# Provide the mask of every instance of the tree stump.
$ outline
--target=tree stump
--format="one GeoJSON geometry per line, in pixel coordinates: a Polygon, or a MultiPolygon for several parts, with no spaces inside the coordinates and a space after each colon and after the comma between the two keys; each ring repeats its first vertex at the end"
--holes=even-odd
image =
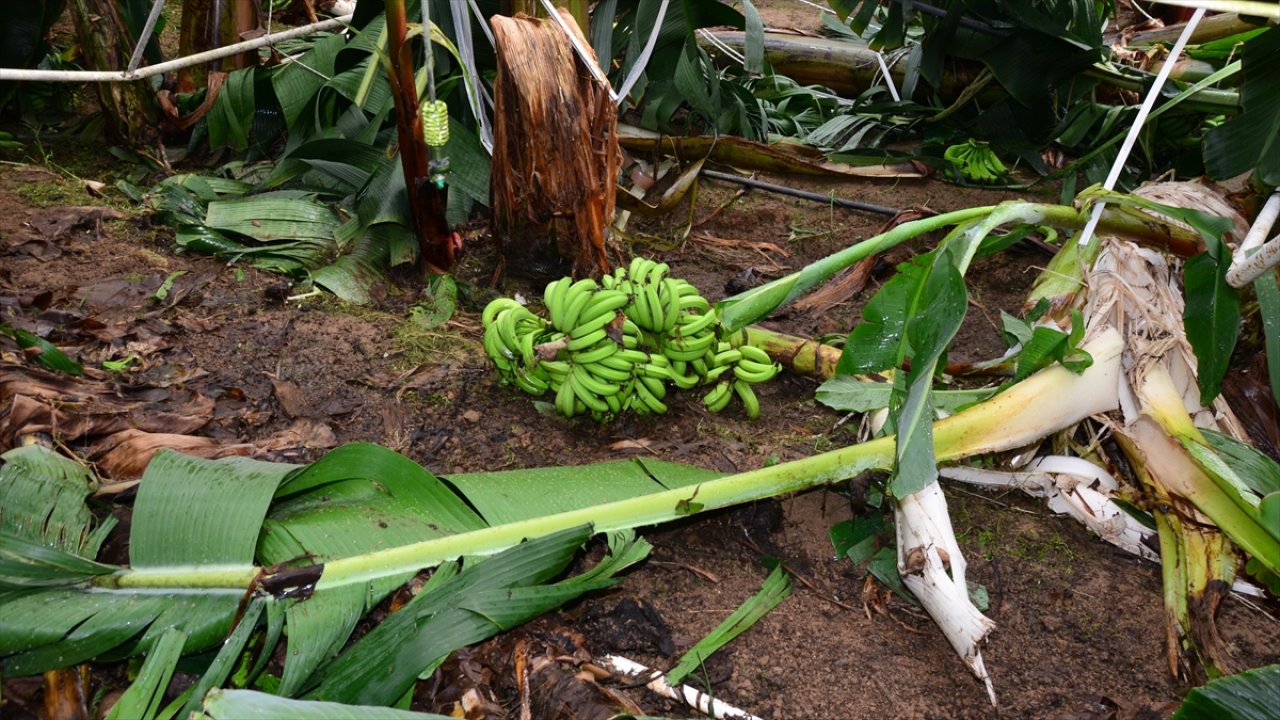
{"type": "MultiPolygon", "coordinates": [[[[525,267],[557,261],[570,264],[575,275],[596,277],[610,270],[605,250],[606,231],[613,217],[620,157],[616,131],[617,116],[607,85],[596,80],[575,53],[567,36],[554,20],[517,15],[513,17],[494,16],[493,23],[497,52],[494,148],[492,168],[491,201],[495,231],[508,267],[525,267]]],[[[585,48],[590,47],[567,11],[560,12],[585,48]]]]}

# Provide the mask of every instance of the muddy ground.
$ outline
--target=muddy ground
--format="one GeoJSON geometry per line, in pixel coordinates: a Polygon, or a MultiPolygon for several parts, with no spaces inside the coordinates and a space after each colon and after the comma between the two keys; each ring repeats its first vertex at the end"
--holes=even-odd
{"type": "MultiPolygon", "coordinates": [[[[88,366],[137,354],[132,369],[107,383],[178,388],[212,401],[196,434],[262,458],[304,463],[337,444],[362,440],[384,444],[439,473],[578,464],[645,454],[732,473],[805,456],[854,441],[858,424],[814,402],[815,380],[783,376],[760,389],[764,417],[752,423],[737,409],[710,415],[696,396],[677,396],[665,417],[624,418],[605,426],[540,413],[525,395],[499,385],[480,348],[479,314],[496,267],[496,251],[481,233],[471,239],[458,278],[475,287],[474,296],[443,329],[423,330],[407,320],[423,284],[405,275],[379,289],[371,306],[345,306],[322,294],[297,299],[280,277],[174,251],[172,230],[142,215],[108,186],[99,198],[86,193],[83,180],[111,180],[131,169],[83,147],[54,143],[7,153],[0,168],[0,311],[3,321],[42,333],[88,366]],[[152,297],[174,271],[182,271],[166,301],[152,297]]],[[[765,718],[1143,718],[1169,716],[1184,689],[1169,676],[1158,567],[1120,553],[1032,500],[948,486],[948,500],[972,580],[988,588],[996,627],[983,652],[1003,707],[997,712],[924,612],[869,585],[861,569],[834,559],[827,529],[855,512],[840,486],[647,530],[653,556],[614,590],[582,600],[555,618],[582,633],[593,653],[620,653],[663,668],[756,591],[767,574],[764,556],[781,558],[800,577],[793,595],[707,665],[713,694],[765,718]]],[[[660,258],[715,300],[745,271],[771,278],[875,233],[885,218],[704,180],[690,237],[681,239],[687,207],[669,218],[632,223],[635,245],[618,240],[612,250],[619,260],[636,253],[660,258]]],[[[1000,354],[999,310],[1016,312],[1045,254],[1018,247],[978,263],[970,273],[971,312],[950,359],[977,360],[1000,354]]],[[[940,181],[811,182],[765,178],[866,203],[944,211],[1008,199],[1007,193],[958,188],[940,181]]],[[[1276,607],[1261,611],[1229,598],[1221,613],[1221,630],[1242,667],[1278,661],[1276,607]]],[[[798,334],[846,333],[866,297],[888,274],[879,272],[862,295],[818,316],[782,315],[766,325],[798,334]]],[[[545,280],[507,275],[495,291],[537,297],[545,280]]],[[[23,696],[5,692],[4,717],[24,711],[23,696]]],[[[637,693],[653,714],[687,714],[637,693]]],[[[886,267],[909,256],[915,246],[890,252],[886,267]]],[[[0,345],[9,363],[13,345],[0,345]]]]}

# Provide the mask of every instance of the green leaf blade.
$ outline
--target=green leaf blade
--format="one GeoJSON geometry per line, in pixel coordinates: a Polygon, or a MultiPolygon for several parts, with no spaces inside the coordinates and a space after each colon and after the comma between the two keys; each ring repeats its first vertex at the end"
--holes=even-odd
{"type": "Polygon", "coordinates": [[[291,470],[291,466],[236,457],[210,461],[183,455],[170,451],[162,451],[155,456],[144,473],[135,504],[129,548],[131,565],[135,568],[160,567],[179,565],[227,566],[252,564],[259,531],[271,500],[279,484],[291,470]]]}
{"type": "Polygon", "coordinates": [[[1183,704],[1173,716],[1173,720],[1220,720],[1224,718],[1235,720],[1272,720],[1276,718],[1275,706],[1276,688],[1280,686],[1280,665],[1274,664],[1214,680],[1201,687],[1192,689],[1183,704]]]}
{"type": "Polygon", "coordinates": [[[1207,406],[1218,394],[1237,340],[1240,320],[1240,294],[1226,282],[1226,273],[1230,263],[1230,253],[1220,252],[1216,259],[1209,251],[1196,255],[1187,261],[1184,268],[1185,303],[1183,316],[1187,338],[1193,348],[1197,361],[1197,378],[1199,383],[1201,404],[1207,406]]]}
{"type": "Polygon", "coordinates": [[[679,685],[688,675],[702,665],[705,659],[748,629],[791,594],[792,586],[789,574],[779,564],[768,576],[757,593],[748,599],[710,633],[700,640],[681,657],[676,666],[667,673],[667,682],[673,686],[679,685]]]}
{"type": "Polygon", "coordinates": [[[213,689],[205,696],[202,711],[209,720],[279,720],[286,717],[295,720],[450,720],[448,716],[407,711],[386,707],[348,705],[329,702],[294,700],[256,691],[246,690],[227,690],[213,689]]]}
{"type": "Polygon", "coordinates": [[[895,468],[888,487],[895,497],[901,498],[919,491],[936,480],[937,474],[932,435],[933,415],[932,384],[937,365],[960,326],[966,313],[968,296],[962,275],[945,254],[938,261],[924,284],[924,304],[907,329],[908,342],[913,354],[911,371],[906,378],[907,392],[898,415],[895,468]]]}

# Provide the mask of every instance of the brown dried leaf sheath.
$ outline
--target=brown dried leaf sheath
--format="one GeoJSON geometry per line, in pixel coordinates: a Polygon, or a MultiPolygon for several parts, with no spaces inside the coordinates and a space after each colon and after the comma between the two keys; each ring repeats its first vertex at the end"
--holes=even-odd
{"type": "MultiPolygon", "coordinates": [[[[603,233],[613,217],[620,159],[616,130],[616,113],[606,86],[593,78],[575,54],[566,36],[555,22],[521,15],[493,18],[498,61],[495,95],[495,137],[491,191],[495,233],[502,243],[504,255],[513,266],[546,255],[553,241],[556,255],[572,262],[575,275],[598,276],[609,270],[603,233]]],[[[561,13],[586,48],[590,47],[566,11],[561,13]]]]}

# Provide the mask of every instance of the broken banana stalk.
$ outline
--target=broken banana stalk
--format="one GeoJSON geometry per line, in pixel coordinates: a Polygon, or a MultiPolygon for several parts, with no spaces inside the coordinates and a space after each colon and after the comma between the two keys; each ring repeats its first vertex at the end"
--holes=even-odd
{"type": "Polygon", "coordinates": [[[1244,431],[1221,396],[1208,408],[1200,406],[1195,357],[1183,331],[1183,299],[1165,256],[1115,238],[1105,238],[1084,283],[1089,289],[1086,334],[1119,329],[1125,336],[1124,373],[1118,388],[1121,411],[1098,418],[1112,430],[1137,477],[1140,487],[1128,489],[1128,499],[1155,515],[1163,565],[1170,669],[1183,680],[1199,681],[1231,666],[1215,628],[1213,614],[1233,582],[1237,561],[1231,538],[1248,543],[1244,548],[1255,557],[1267,558],[1276,539],[1249,531],[1249,515],[1227,497],[1187,449],[1187,442],[1204,442],[1196,427],[1212,429],[1247,442],[1244,431]]]}
{"type": "Polygon", "coordinates": [[[898,569],[904,583],[939,626],[964,663],[983,683],[993,707],[998,705],[992,681],[981,656],[980,645],[996,624],[980,612],[969,598],[965,575],[966,562],[958,546],[950,520],[945,498],[937,481],[923,489],[900,499],[895,505],[895,524],[897,539],[898,569]]]}

